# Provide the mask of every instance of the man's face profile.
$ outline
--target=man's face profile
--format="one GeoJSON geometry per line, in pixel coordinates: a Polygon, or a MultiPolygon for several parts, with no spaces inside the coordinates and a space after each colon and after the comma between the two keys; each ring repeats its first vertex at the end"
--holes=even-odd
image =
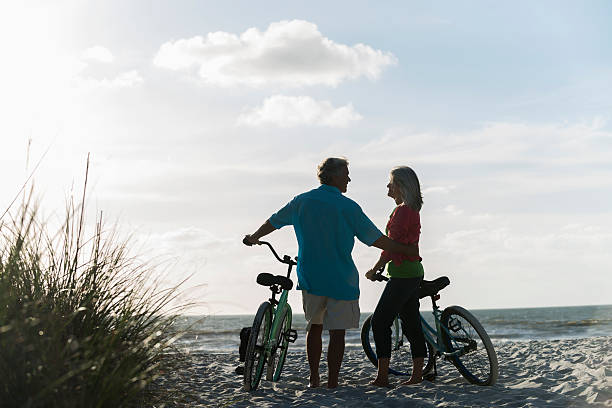
{"type": "Polygon", "coordinates": [[[332,176],[332,185],[336,187],[344,194],[347,190],[347,186],[350,181],[348,166],[344,166],[339,172],[332,176]]]}

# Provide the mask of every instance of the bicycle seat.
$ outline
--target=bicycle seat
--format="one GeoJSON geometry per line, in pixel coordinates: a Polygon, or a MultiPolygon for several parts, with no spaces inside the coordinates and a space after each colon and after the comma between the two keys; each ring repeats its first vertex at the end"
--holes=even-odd
{"type": "Polygon", "coordinates": [[[450,281],[448,277],[443,276],[432,281],[423,280],[420,287],[419,292],[419,298],[422,298],[435,295],[441,290],[450,284],[450,281]]]}
{"type": "Polygon", "coordinates": [[[279,285],[282,289],[291,290],[293,286],[293,282],[289,278],[279,275],[273,275],[269,273],[260,273],[257,277],[256,282],[262,286],[266,286],[279,285]]]}

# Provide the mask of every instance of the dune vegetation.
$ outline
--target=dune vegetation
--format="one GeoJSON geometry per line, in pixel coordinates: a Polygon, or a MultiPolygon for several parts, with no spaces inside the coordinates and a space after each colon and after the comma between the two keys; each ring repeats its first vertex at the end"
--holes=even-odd
{"type": "Polygon", "coordinates": [[[170,396],[154,385],[156,379],[174,368],[181,360],[174,351],[172,344],[178,335],[171,327],[176,310],[169,310],[170,303],[176,296],[177,288],[161,289],[154,282],[151,268],[130,255],[127,241],[119,240],[113,228],[106,230],[100,213],[95,226],[86,231],[84,198],[78,205],[68,203],[60,231],[52,231],[39,214],[38,206],[26,197],[18,210],[6,212],[0,222],[0,407],[114,407],[163,406],[170,396]]]}

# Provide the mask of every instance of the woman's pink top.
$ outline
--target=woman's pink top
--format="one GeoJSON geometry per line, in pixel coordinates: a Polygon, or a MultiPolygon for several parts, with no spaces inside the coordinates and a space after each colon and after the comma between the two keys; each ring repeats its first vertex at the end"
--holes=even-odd
{"type": "MultiPolygon", "coordinates": [[[[396,207],[391,215],[386,228],[386,233],[388,237],[396,241],[406,244],[418,244],[419,240],[421,226],[419,213],[408,206],[403,204],[396,207]]],[[[411,261],[420,261],[423,259],[419,256],[408,256],[404,254],[395,252],[383,251],[383,256],[388,257],[393,261],[395,265],[400,265],[402,261],[408,260],[411,261]]]]}

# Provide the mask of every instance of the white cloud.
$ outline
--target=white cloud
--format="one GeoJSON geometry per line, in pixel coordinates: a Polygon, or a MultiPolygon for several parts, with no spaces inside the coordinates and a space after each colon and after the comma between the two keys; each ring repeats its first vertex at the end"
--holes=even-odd
{"type": "Polygon", "coordinates": [[[310,97],[306,96],[291,96],[275,95],[264,100],[263,104],[238,117],[238,123],[249,126],[259,126],[270,125],[282,127],[293,127],[301,125],[311,125],[335,127],[346,127],[352,122],[360,120],[362,117],[356,112],[351,104],[336,108],[328,101],[317,101],[310,97]]]}
{"type": "Polygon", "coordinates": [[[156,233],[148,235],[141,235],[139,240],[143,243],[144,250],[158,256],[165,260],[171,260],[175,265],[174,269],[187,276],[195,271],[200,271],[209,263],[220,257],[227,257],[240,243],[239,239],[221,237],[213,233],[208,230],[192,226],[156,233]]]}
{"type": "Polygon", "coordinates": [[[132,70],[120,74],[115,78],[110,81],[110,85],[118,87],[132,87],[141,84],[144,80],[140,74],[136,70],[132,70]]]}
{"type": "Polygon", "coordinates": [[[114,61],[114,57],[112,53],[106,48],[102,46],[94,46],[87,49],[82,53],[82,57],[87,60],[90,60],[103,63],[110,63],[114,61]]]}
{"type": "Polygon", "coordinates": [[[452,215],[457,216],[462,214],[463,212],[464,211],[459,209],[454,205],[447,205],[444,209],[444,211],[452,215]]]}
{"type": "Polygon", "coordinates": [[[402,159],[405,151],[415,151],[412,161],[422,164],[449,165],[454,164],[490,164],[501,163],[549,165],[605,164],[612,162],[612,151],[609,147],[612,140],[612,133],[604,129],[605,122],[598,117],[591,123],[562,123],[540,124],[507,123],[501,122],[489,123],[479,129],[462,132],[416,132],[399,129],[390,130],[386,135],[361,147],[360,150],[371,156],[375,155],[390,160],[402,159]]]}
{"type": "Polygon", "coordinates": [[[456,186],[452,185],[450,186],[431,186],[423,189],[422,193],[425,194],[439,193],[440,194],[447,194],[456,189],[456,186]]]}
{"type": "MultiPolygon", "coordinates": [[[[567,231],[566,227],[552,227],[540,233],[524,229],[517,223],[510,227],[514,220],[503,220],[503,216],[485,221],[478,229],[459,229],[446,233],[443,238],[435,242],[435,252],[464,257],[475,263],[487,263],[491,261],[502,263],[512,259],[519,264],[531,262],[535,264],[544,263],[550,263],[555,265],[559,262],[575,266],[585,261],[587,255],[590,259],[588,263],[595,263],[599,258],[603,258],[603,250],[609,247],[612,240],[612,231],[607,230],[600,226],[594,226],[582,225],[579,230],[567,231]],[[517,253],[521,254],[520,260],[515,258],[517,253]]],[[[465,217],[472,223],[471,217],[465,217]]]]}
{"type": "Polygon", "coordinates": [[[586,225],[582,223],[571,223],[560,229],[564,232],[577,233],[597,233],[603,231],[603,228],[600,226],[586,225]]]}
{"type": "Polygon", "coordinates": [[[198,75],[207,83],[224,86],[241,84],[253,86],[260,86],[272,83],[295,87],[321,84],[335,86],[343,81],[365,76],[371,79],[377,79],[385,67],[396,63],[397,59],[393,54],[374,49],[366,44],[358,44],[351,46],[337,43],[323,36],[315,24],[301,20],[273,22],[263,33],[256,28],[250,28],[240,35],[224,32],[207,33],[206,37],[199,36],[167,42],[161,46],[154,59],[155,66],[175,70],[197,70],[198,75]]]}
{"type": "Polygon", "coordinates": [[[89,78],[75,78],[80,88],[90,89],[95,88],[104,88],[108,89],[115,88],[129,88],[137,86],[143,83],[144,80],[140,74],[135,69],[130,71],[124,72],[115,77],[110,79],[106,78],[101,79],[89,78]]]}
{"type": "Polygon", "coordinates": [[[162,247],[169,248],[175,250],[179,248],[184,250],[189,249],[197,249],[201,250],[228,244],[231,241],[226,238],[220,238],[209,231],[195,227],[185,227],[179,229],[151,235],[151,241],[162,247]]]}

